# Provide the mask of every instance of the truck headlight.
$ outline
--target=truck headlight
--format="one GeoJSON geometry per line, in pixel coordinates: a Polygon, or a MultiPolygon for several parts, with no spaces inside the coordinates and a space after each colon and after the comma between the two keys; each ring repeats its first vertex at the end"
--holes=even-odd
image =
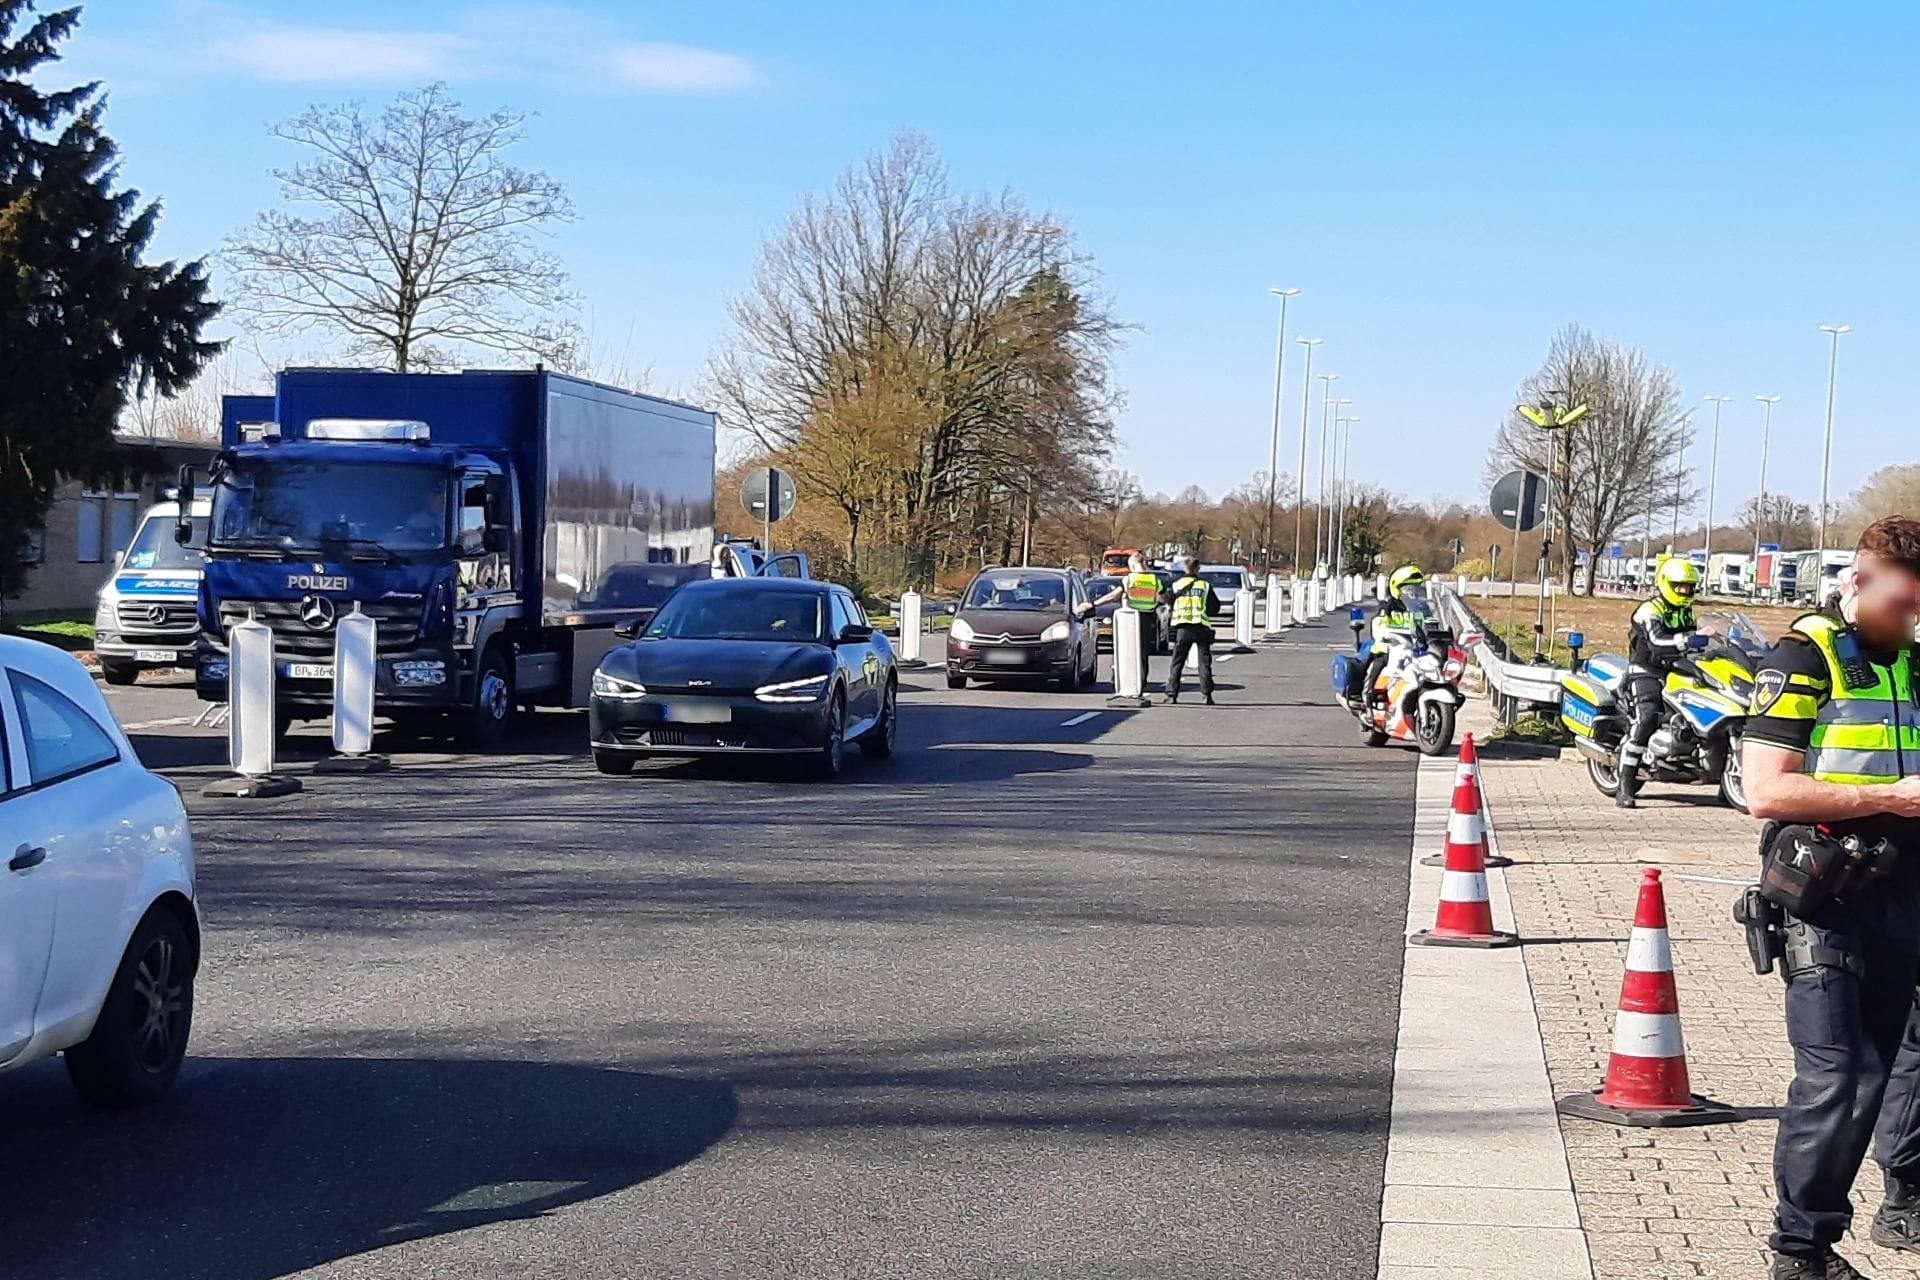
{"type": "Polygon", "coordinates": [[[755,698],[765,702],[784,703],[794,703],[815,701],[826,691],[830,675],[823,674],[818,676],[760,686],[755,691],[755,698]]]}
{"type": "Polygon", "coordinates": [[[609,675],[603,670],[596,670],[590,681],[592,695],[615,700],[636,700],[646,695],[647,691],[642,683],[609,675]]]}
{"type": "Polygon", "coordinates": [[[438,660],[414,660],[394,663],[391,670],[396,685],[406,687],[435,686],[445,684],[447,677],[445,662],[438,660]]]}
{"type": "Polygon", "coordinates": [[[1041,633],[1040,639],[1043,643],[1064,641],[1068,639],[1070,634],[1070,623],[1064,620],[1053,624],[1041,633]]]}

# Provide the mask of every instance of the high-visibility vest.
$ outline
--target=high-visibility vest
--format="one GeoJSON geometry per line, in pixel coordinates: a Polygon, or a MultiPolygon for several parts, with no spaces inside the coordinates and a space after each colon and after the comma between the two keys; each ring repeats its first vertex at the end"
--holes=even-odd
{"type": "Polygon", "coordinates": [[[1144,612],[1152,612],[1157,609],[1160,587],[1158,576],[1148,572],[1128,574],[1126,581],[1126,602],[1131,608],[1144,612]]]}
{"type": "Polygon", "coordinates": [[[1172,588],[1173,601],[1171,622],[1172,626],[1207,625],[1206,602],[1208,583],[1202,578],[1186,577],[1177,581],[1172,588]]]}
{"type": "Polygon", "coordinates": [[[1824,692],[1827,700],[1818,705],[1810,743],[1802,765],[1803,772],[1824,781],[1854,784],[1888,783],[1920,773],[1920,708],[1915,705],[1911,651],[1903,646],[1892,664],[1883,666],[1868,659],[1847,626],[1825,615],[1815,614],[1796,619],[1792,629],[1813,641],[1825,660],[1828,687],[1823,690],[1792,679],[1773,705],[1786,713],[1795,710],[1789,700],[1800,699],[1802,712],[1824,692]]]}

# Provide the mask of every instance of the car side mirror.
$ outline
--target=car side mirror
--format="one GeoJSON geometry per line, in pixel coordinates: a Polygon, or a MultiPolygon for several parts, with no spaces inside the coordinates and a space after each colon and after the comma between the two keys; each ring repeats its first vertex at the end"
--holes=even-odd
{"type": "Polygon", "coordinates": [[[613,629],[615,635],[621,639],[632,640],[637,638],[642,628],[642,622],[638,618],[617,624],[613,629]]]}
{"type": "Polygon", "coordinates": [[[855,623],[849,623],[841,629],[837,638],[837,643],[863,643],[871,640],[874,634],[874,630],[871,626],[855,623]]]}

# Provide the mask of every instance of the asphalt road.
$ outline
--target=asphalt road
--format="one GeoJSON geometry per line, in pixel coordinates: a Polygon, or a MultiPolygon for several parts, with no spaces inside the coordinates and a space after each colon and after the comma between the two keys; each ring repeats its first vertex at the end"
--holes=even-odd
{"type": "MultiPolygon", "coordinates": [[[[0,1272],[19,1277],[246,1280],[298,1272],[335,1277],[1373,1277],[1391,1080],[1415,758],[1366,748],[1326,694],[1325,663],[1347,634],[1338,621],[1220,666],[1222,706],[1107,712],[1102,696],[939,687],[920,675],[903,698],[901,754],[827,787],[765,770],[666,765],[604,779],[585,760],[583,716],[536,716],[508,755],[466,759],[398,743],[395,773],[370,779],[319,777],[282,802],[208,802],[197,786],[219,772],[220,737],[184,723],[199,710],[184,685],[110,691],[146,758],[185,784],[200,846],[207,947],[191,1066],[174,1098],[145,1114],[96,1116],[77,1108],[51,1064],[0,1079],[0,1138],[11,1190],[0,1212],[0,1272]]],[[[296,774],[325,740],[318,725],[297,735],[296,774]]]]}

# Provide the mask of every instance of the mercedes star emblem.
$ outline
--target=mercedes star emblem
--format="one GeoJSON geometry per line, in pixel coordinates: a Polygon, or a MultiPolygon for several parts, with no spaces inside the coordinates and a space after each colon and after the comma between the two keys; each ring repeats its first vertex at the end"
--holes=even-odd
{"type": "Polygon", "coordinates": [[[334,604],[328,597],[310,594],[303,597],[299,605],[299,615],[304,624],[313,629],[322,630],[331,626],[335,620],[336,612],[334,604]]]}
{"type": "Polygon", "coordinates": [[[158,605],[149,605],[145,612],[146,619],[149,623],[157,625],[164,623],[167,617],[165,607],[158,605]]]}

